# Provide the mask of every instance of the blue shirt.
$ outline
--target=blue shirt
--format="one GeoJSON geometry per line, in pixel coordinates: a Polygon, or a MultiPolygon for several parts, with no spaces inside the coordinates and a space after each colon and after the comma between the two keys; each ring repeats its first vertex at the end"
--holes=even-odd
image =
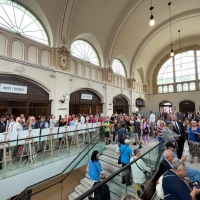
{"type": "Polygon", "coordinates": [[[71,121],[70,124],[70,126],[76,125],[76,122],[75,121],[71,121]]]}
{"type": "Polygon", "coordinates": [[[122,144],[124,145],[121,145],[119,149],[121,156],[121,162],[124,164],[126,164],[130,163],[130,160],[132,153],[133,155],[132,150],[129,146],[125,145],[127,144],[122,144]],[[123,155],[122,153],[123,151],[123,155]]]}
{"type": "Polygon", "coordinates": [[[126,129],[122,128],[118,130],[118,142],[120,142],[121,137],[123,133],[125,133],[127,137],[128,135],[128,131],[126,129]]]}
{"type": "Polygon", "coordinates": [[[92,162],[92,161],[91,159],[89,163],[90,165],[89,170],[88,175],[89,173],[90,179],[92,179],[94,181],[99,181],[100,179],[100,174],[103,170],[102,171],[101,165],[99,161],[100,160],[92,162]]]}
{"type": "MultiPolygon", "coordinates": [[[[200,142],[195,139],[195,134],[192,129],[191,127],[189,128],[189,132],[190,138],[188,139],[194,142],[200,142]]],[[[200,133],[200,129],[198,128],[197,127],[197,132],[200,133]]]]}

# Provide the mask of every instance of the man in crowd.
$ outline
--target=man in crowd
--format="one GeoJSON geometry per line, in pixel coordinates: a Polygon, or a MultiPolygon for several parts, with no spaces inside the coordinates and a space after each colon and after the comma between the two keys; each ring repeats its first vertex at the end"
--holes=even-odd
{"type": "Polygon", "coordinates": [[[41,117],[40,129],[48,128],[49,126],[48,122],[46,121],[46,117],[44,116],[41,117]]]}
{"type": "MultiPolygon", "coordinates": [[[[144,173],[144,171],[149,172],[151,172],[151,169],[145,165],[144,161],[141,159],[138,160],[133,164],[131,166],[133,176],[133,180],[135,184],[135,188],[138,196],[139,197],[141,196],[141,192],[140,188],[144,189],[144,186],[146,181],[146,177],[144,173]]],[[[131,158],[131,161],[135,160],[141,156],[140,150],[136,149],[134,149],[134,156],[135,157],[131,158]]]]}
{"type": "Polygon", "coordinates": [[[23,131],[22,121],[21,117],[17,117],[16,122],[13,127],[13,132],[22,131],[23,131]]]}
{"type": "Polygon", "coordinates": [[[110,122],[109,122],[107,117],[105,117],[104,120],[104,122],[102,122],[102,126],[105,134],[106,141],[106,145],[110,144],[111,143],[110,136],[110,122]]]}
{"type": "Polygon", "coordinates": [[[84,118],[83,114],[80,115],[81,117],[80,116],[81,124],[84,124],[85,122],[85,116],[84,118]]]}
{"type": "Polygon", "coordinates": [[[137,117],[133,118],[135,119],[134,125],[135,133],[135,143],[133,143],[133,145],[137,145],[138,142],[139,145],[138,149],[141,149],[142,148],[140,139],[141,135],[141,126],[140,122],[137,121],[137,117]]]}
{"type": "Polygon", "coordinates": [[[36,121],[34,116],[32,116],[31,115],[30,120],[32,123],[31,127],[32,125],[32,129],[39,129],[40,127],[40,123],[37,121],[36,121]]]}
{"type": "Polygon", "coordinates": [[[156,118],[155,120],[155,115],[151,110],[150,112],[150,120],[149,120],[151,127],[151,135],[155,138],[156,137],[155,134],[154,130],[155,122],[156,118]]]}
{"type": "Polygon", "coordinates": [[[119,146],[122,144],[124,144],[125,139],[129,138],[128,137],[128,132],[125,128],[125,124],[122,124],[120,130],[119,128],[117,135],[118,133],[118,142],[119,146]]]}
{"type": "Polygon", "coordinates": [[[179,139],[177,141],[178,147],[177,152],[178,158],[179,160],[182,156],[183,150],[184,149],[185,135],[186,134],[184,129],[183,124],[182,122],[177,121],[177,116],[175,115],[171,115],[171,118],[174,125],[173,127],[173,131],[178,135],[179,135],[179,139]]]}
{"type": "MultiPolygon", "coordinates": [[[[189,177],[190,178],[190,182],[199,181],[200,183],[200,173],[197,169],[186,167],[187,170],[186,177],[189,177]]],[[[168,148],[166,149],[169,150],[173,152],[174,156],[174,158],[178,158],[176,152],[176,147],[173,143],[169,142],[164,145],[168,148]]],[[[164,166],[167,167],[165,168],[161,166],[161,171],[163,170],[164,172],[167,168],[168,171],[169,168],[170,170],[172,166],[169,164],[164,166]]],[[[185,156],[180,159],[182,162],[186,161],[186,157],[188,156],[185,156]]],[[[169,159],[169,163],[172,163],[173,159],[172,161],[170,160],[172,159],[166,158],[169,159]]]]}
{"type": "MultiPolygon", "coordinates": [[[[130,160],[133,155],[132,150],[129,146],[131,141],[128,139],[124,140],[125,144],[122,144],[119,149],[119,152],[121,156],[121,159],[122,167],[128,164],[129,162],[130,164],[130,160]]],[[[131,166],[129,166],[124,172],[123,170],[122,177],[122,184],[124,184],[126,183],[127,187],[128,186],[132,185],[132,179],[131,166]]]]}
{"type": "Polygon", "coordinates": [[[165,145],[167,142],[172,142],[174,144],[178,146],[177,144],[177,140],[179,140],[179,135],[178,135],[172,130],[173,128],[173,123],[171,122],[166,122],[166,125],[162,132],[162,136],[165,141],[165,145]]]}

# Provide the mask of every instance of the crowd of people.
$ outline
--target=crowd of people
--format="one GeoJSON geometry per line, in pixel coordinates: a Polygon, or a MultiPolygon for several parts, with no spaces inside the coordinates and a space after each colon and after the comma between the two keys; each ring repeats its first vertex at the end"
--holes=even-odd
{"type": "MultiPolygon", "coordinates": [[[[5,132],[7,126],[9,132],[22,130],[26,130],[30,128],[35,129],[42,129],[50,127],[57,127],[99,122],[101,123],[100,137],[104,138],[107,145],[118,144],[119,147],[118,152],[120,156],[120,163],[124,166],[141,156],[140,150],[143,145],[149,145],[154,138],[157,138],[158,142],[164,141],[158,146],[158,152],[164,152],[164,158],[160,165],[159,169],[160,175],[165,174],[176,177],[169,180],[176,182],[180,185],[180,181],[176,176],[182,179],[184,175],[186,181],[200,181],[200,174],[197,169],[185,167],[184,162],[187,159],[183,155],[185,141],[187,140],[189,147],[189,152],[191,155],[190,163],[194,163],[194,159],[197,155],[197,163],[200,163],[200,116],[198,112],[188,112],[188,114],[181,112],[174,114],[161,113],[157,118],[151,110],[148,118],[139,114],[141,113],[126,115],[128,114],[119,114],[115,113],[110,116],[105,116],[102,114],[88,115],[84,114],[59,116],[57,120],[54,114],[47,118],[44,116],[35,117],[30,115],[26,121],[22,113],[18,118],[8,113],[1,117],[0,128],[0,133],[5,132]],[[130,146],[130,145],[131,143],[137,147],[133,151],[130,146]]],[[[129,187],[134,181],[137,194],[140,198],[142,190],[144,190],[146,182],[146,176],[144,172],[149,173],[155,170],[150,168],[140,159],[136,162],[135,162],[122,173],[122,183],[129,187]]],[[[99,156],[98,151],[94,151],[91,158],[89,174],[90,178],[94,181],[94,185],[104,180],[107,176],[102,169],[98,157],[99,156]]],[[[176,199],[180,198],[174,194],[173,188],[171,188],[164,180],[168,180],[163,178],[163,193],[176,199]]],[[[194,186],[188,197],[193,200],[200,191],[194,186]]],[[[107,185],[100,189],[107,192],[100,192],[107,196],[101,199],[110,199],[109,187],[107,185]]],[[[3,150],[0,148],[0,161],[2,160],[3,150]]],[[[89,199],[94,198],[90,196],[89,199]]],[[[0,169],[2,169],[1,164],[0,169]]],[[[168,199],[173,199],[169,197],[168,199]]]]}

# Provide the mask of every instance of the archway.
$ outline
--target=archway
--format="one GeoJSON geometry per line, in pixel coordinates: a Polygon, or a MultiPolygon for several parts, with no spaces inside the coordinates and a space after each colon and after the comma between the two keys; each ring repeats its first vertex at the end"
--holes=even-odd
{"type": "Polygon", "coordinates": [[[128,114],[129,109],[128,108],[128,102],[126,98],[122,95],[118,95],[114,97],[113,100],[113,113],[119,113],[117,114],[121,113],[124,113],[128,114]]]}
{"type": "Polygon", "coordinates": [[[162,114],[167,113],[169,113],[167,114],[172,113],[172,106],[171,102],[167,101],[162,101],[159,105],[159,109],[160,113],[164,113],[162,114]]]}
{"type": "Polygon", "coordinates": [[[91,114],[102,113],[102,106],[101,99],[97,94],[92,91],[86,90],[88,89],[82,89],[84,90],[79,90],[74,92],[70,94],[69,109],[69,114],[80,114],[78,113],[91,114]]]}
{"type": "Polygon", "coordinates": [[[195,110],[195,103],[193,101],[187,100],[183,100],[185,101],[181,101],[179,104],[179,111],[182,112],[183,112],[187,115],[188,112],[194,112],[195,110]]]}
{"type": "Polygon", "coordinates": [[[49,101],[49,94],[42,88],[35,83],[28,79],[12,75],[12,76],[7,75],[3,75],[1,76],[0,77],[0,115],[5,114],[3,113],[8,112],[16,116],[19,116],[20,114],[24,114],[26,118],[31,115],[37,117],[40,115],[49,116],[51,112],[51,101],[49,101]]]}

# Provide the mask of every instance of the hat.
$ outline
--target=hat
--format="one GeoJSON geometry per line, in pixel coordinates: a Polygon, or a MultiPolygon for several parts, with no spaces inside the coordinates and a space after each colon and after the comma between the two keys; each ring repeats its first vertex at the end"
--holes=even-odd
{"type": "Polygon", "coordinates": [[[171,147],[175,149],[176,149],[176,147],[172,142],[168,142],[164,145],[167,147],[171,147]]]}
{"type": "Polygon", "coordinates": [[[126,139],[125,142],[127,144],[131,142],[129,139],[126,139]]]}

